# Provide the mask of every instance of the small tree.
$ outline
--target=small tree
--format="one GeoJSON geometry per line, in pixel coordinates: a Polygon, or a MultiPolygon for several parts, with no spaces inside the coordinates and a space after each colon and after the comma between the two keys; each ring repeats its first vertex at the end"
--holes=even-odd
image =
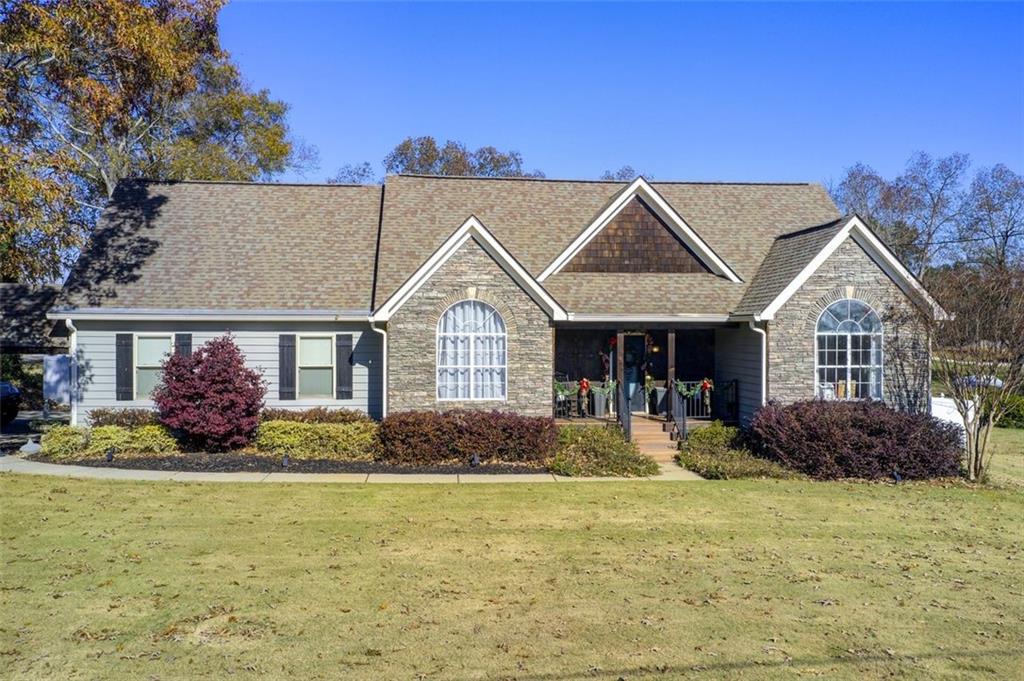
{"type": "Polygon", "coordinates": [[[933,336],[936,343],[934,362],[935,378],[941,382],[953,400],[965,426],[967,475],[972,481],[981,478],[989,465],[989,437],[993,428],[1012,406],[1014,397],[1024,389],[1024,271],[989,268],[980,269],[958,266],[932,274],[930,287],[949,314],[949,319],[939,320],[933,336]]]}
{"type": "Polygon", "coordinates": [[[249,443],[255,435],[266,389],[261,373],[245,366],[244,356],[229,334],[211,340],[188,356],[174,355],[167,359],[163,366],[163,380],[152,396],[160,414],[160,421],[170,428],[181,432],[189,444],[206,450],[219,451],[241,447],[249,443]]]}

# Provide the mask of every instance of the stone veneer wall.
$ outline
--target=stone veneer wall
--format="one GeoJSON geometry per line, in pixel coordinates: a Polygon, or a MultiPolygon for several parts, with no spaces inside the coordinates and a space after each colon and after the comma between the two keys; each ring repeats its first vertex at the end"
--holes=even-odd
{"type": "Polygon", "coordinates": [[[443,410],[460,408],[509,410],[528,415],[552,415],[553,333],[549,316],[533,300],[474,239],[462,246],[392,317],[388,324],[388,411],[393,412],[415,409],[432,409],[443,410]],[[507,401],[437,401],[436,396],[436,332],[438,320],[449,306],[463,299],[478,299],[494,306],[504,319],[508,336],[507,379],[507,401]]]}
{"type": "Polygon", "coordinates": [[[768,334],[769,374],[769,398],[783,403],[815,397],[815,341],[816,323],[821,312],[831,303],[844,298],[860,299],[872,306],[881,318],[883,325],[883,396],[886,401],[897,406],[904,403],[900,387],[915,384],[927,401],[929,345],[927,337],[913,321],[913,305],[901,290],[852,238],[848,238],[783,307],[769,324],[768,334]],[[902,363],[895,360],[898,354],[906,358],[902,363]]]}

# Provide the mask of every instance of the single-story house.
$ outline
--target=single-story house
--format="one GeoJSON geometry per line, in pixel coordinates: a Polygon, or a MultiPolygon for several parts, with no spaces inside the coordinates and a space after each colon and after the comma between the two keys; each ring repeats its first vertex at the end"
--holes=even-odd
{"type": "MultiPolygon", "coordinates": [[[[497,409],[550,416],[554,379],[620,379],[629,394],[642,390],[644,381],[714,381],[724,415],[744,423],[764,401],[824,398],[904,400],[900,392],[929,390],[927,385],[906,385],[906,367],[889,362],[895,321],[911,312],[944,314],[922,285],[859,217],[840,214],[822,185],[806,183],[623,182],[441,177],[397,175],[373,186],[133,181],[121,183],[49,316],[67,324],[75,378],[74,420],[85,423],[92,408],[149,406],[162,359],[229,331],[268,384],[267,405],[279,408],[342,407],[362,410],[377,418],[397,410],[467,408],[497,409]]],[[[901,328],[901,360],[928,374],[928,338],[901,328]]]]}

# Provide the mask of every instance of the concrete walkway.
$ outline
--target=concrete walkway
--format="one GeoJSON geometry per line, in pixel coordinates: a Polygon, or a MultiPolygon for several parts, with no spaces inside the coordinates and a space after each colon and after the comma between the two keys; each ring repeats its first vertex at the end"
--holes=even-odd
{"type": "Polygon", "coordinates": [[[422,474],[286,473],[240,472],[236,473],[214,472],[182,472],[127,469],[52,464],[28,460],[16,455],[0,457],[0,473],[6,472],[24,474],[114,480],[172,481],[181,482],[316,483],[406,483],[537,483],[572,482],[680,481],[701,480],[700,476],[674,465],[663,464],[659,476],[647,478],[571,478],[548,473],[526,474],[422,474]]]}

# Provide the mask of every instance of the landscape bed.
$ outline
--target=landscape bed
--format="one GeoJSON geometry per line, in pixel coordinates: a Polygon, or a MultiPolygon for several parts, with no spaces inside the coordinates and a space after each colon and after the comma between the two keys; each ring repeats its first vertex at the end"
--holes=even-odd
{"type": "Polygon", "coordinates": [[[0,550],[5,560],[0,575],[0,678],[52,678],[305,678],[546,679],[729,678],[733,679],[1016,678],[1024,661],[1024,607],[1019,566],[1024,557],[1024,497],[1018,490],[929,482],[896,485],[786,480],[729,480],[687,485],[616,482],[588,485],[234,485],[77,480],[0,475],[0,550]]]}

